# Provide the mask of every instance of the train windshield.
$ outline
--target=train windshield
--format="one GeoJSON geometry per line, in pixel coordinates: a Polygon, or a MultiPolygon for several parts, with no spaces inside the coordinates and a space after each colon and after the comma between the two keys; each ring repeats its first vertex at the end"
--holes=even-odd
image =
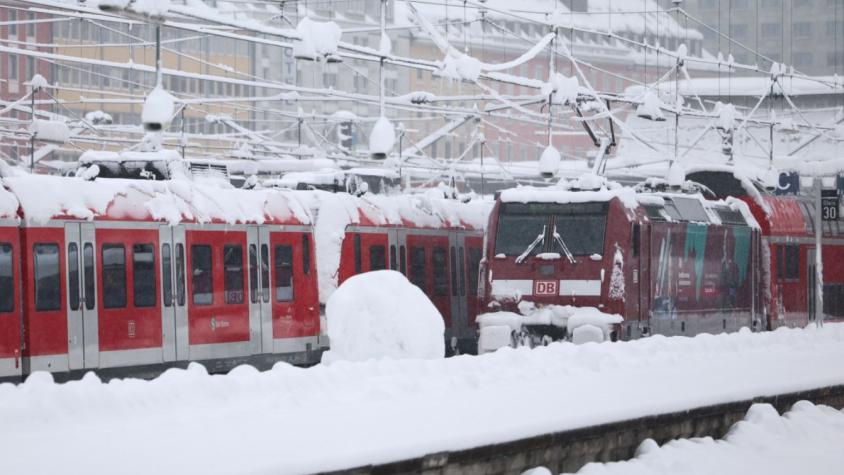
{"type": "MultiPolygon", "coordinates": [[[[607,211],[607,203],[503,203],[499,215],[495,246],[495,255],[518,256],[522,255],[545,229],[547,233],[552,233],[555,227],[563,242],[574,256],[581,256],[603,253],[607,211]]],[[[536,255],[542,252],[555,252],[565,255],[560,242],[547,235],[542,244],[534,247],[528,255],[536,255]]]]}

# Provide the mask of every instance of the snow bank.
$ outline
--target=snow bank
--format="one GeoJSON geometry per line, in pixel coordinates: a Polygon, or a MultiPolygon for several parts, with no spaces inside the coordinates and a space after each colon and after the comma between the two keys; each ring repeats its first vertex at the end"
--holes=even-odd
{"type": "MultiPolygon", "coordinates": [[[[50,376],[39,372],[23,385],[0,385],[0,439],[4,473],[59,474],[80,463],[79,454],[97,446],[97,456],[84,460],[85,474],[148,474],[310,473],[380,463],[449,450],[457,450],[587,426],[751,398],[844,383],[844,325],[827,323],[822,329],[782,329],[767,333],[741,333],[668,338],[656,336],[634,342],[578,346],[562,342],[535,349],[507,349],[482,356],[431,360],[375,360],[354,363],[344,362],[302,369],[279,363],[273,370],[259,373],[244,366],[225,376],[208,376],[198,364],[186,370],[171,370],[153,381],[117,380],[102,384],[95,376],[65,384],[52,384],[50,376]]],[[[804,432],[808,444],[816,439],[812,432],[804,432]]],[[[840,437],[827,438],[840,444],[840,437]]]]}
{"type": "Polygon", "coordinates": [[[500,201],[505,202],[511,202],[528,203],[532,202],[547,203],[558,203],[562,204],[571,203],[600,202],[607,202],[618,197],[628,209],[635,209],[639,206],[634,189],[628,188],[603,189],[595,191],[571,191],[561,188],[539,188],[526,186],[504,190],[500,193],[500,201]]]}
{"type": "Polygon", "coordinates": [[[350,361],[360,361],[376,358],[415,358],[430,359],[443,358],[445,353],[444,338],[444,323],[441,314],[420,288],[409,282],[401,273],[390,270],[362,273],[346,280],[331,296],[326,305],[327,331],[332,349],[323,355],[323,362],[350,361]]]}
{"type": "Polygon", "coordinates": [[[577,473],[583,475],[670,475],[712,474],[727,475],[744,475],[748,473],[838,475],[844,463],[844,453],[841,449],[844,438],[844,412],[827,406],[817,406],[807,401],[799,401],[781,417],[770,404],[756,404],[751,407],[743,420],[735,424],[723,439],[715,440],[710,437],[674,440],[660,447],[650,438],[640,445],[634,460],[603,464],[597,463],[588,464],[577,473]]]}

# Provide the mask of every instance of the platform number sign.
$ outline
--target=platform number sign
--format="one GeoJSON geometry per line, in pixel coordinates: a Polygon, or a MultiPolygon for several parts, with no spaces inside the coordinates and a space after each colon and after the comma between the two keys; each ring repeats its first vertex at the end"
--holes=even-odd
{"type": "Polygon", "coordinates": [[[557,295],[559,282],[557,281],[550,280],[546,281],[542,280],[534,281],[534,295],[557,295]]]}
{"type": "Polygon", "coordinates": [[[829,221],[835,221],[839,219],[839,203],[838,190],[822,190],[821,193],[822,207],[821,211],[822,215],[822,221],[826,222],[829,221]]]}

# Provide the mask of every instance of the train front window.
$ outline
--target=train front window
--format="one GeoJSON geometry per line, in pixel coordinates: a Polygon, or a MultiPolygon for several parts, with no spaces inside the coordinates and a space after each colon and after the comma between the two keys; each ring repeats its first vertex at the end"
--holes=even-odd
{"type": "MultiPolygon", "coordinates": [[[[531,203],[527,204],[517,203],[507,203],[502,205],[498,220],[495,250],[496,255],[502,254],[506,256],[520,256],[530,248],[539,235],[543,235],[543,229],[547,227],[550,214],[548,205],[541,203],[531,203]]],[[[535,255],[544,251],[541,242],[530,251],[528,255],[535,255]]]]}
{"type": "Polygon", "coordinates": [[[14,294],[13,267],[12,248],[11,244],[5,243],[0,243],[0,312],[11,312],[14,308],[14,294]]]}
{"type": "MultiPolygon", "coordinates": [[[[607,208],[606,203],[578,203],[563,205],[554,216],[554,227],[573,256],[587,256],[595,254],[604,254],[604,238],[606,222],[607,208]]],[[[552,243],[552,251],[563,254],[560,243],[556,241],[552,243]]]]}

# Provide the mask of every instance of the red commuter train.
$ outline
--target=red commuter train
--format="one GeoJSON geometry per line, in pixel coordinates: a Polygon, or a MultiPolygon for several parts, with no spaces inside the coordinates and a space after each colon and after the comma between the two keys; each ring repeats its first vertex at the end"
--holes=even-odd
{"type": "Polygon", "coordinates": [[[364,198],[322,192],[268,189],[244,190],[198,184],[187,180],[149,181],[21,175],[1,178],[0,185],[0,380],[18,381],[35,371],[50,371],[59,379],[75,378],[90,370],[109,375],[153,376],[168,368],[199,360],[212,371],[223,371],[243,362],[264,368],[279,360],[302,364],[316,363],[328,342],[321,329],[320,304],[340,281],[359,272],[384,268],[399,269],[430,296],[446,319],[450,349],[472,352],[477,281],[486,205],[408,196],[364,198]]]}
{"type": "MultiPolygon", "coordinates": [[[[816,317],[814,277],[814,221],[810,202],[802,198],[769,195],[750,181],[723,170],[699,171],[687,175],[697,193],[670,192],[665,185],[641,186],[635,191],[629,188],[571,189],[514,189],[501,192],[491,213],[482,271],[483,309],[518,311],[522,302],[532,303],[522,309],[552,305],[589,306],[624,317],[612,334],[613,338],[630,339],[652,334],[687,335],[733,331],[745,326],[760,330],[786,326],[804,326],[816,317]]],[[[832,319],[844,316],[844,267],[829,265],[824,270],[824,315],[832,319]]],[[[836,262],[844,258],[844,230],[835,223],[824,223],[823,261],[836,262]]],[[[513,340],[535,343],[568,337],[566,328],[549,325],[523,325],[522,334],[514,332],[513,340]]]]}

